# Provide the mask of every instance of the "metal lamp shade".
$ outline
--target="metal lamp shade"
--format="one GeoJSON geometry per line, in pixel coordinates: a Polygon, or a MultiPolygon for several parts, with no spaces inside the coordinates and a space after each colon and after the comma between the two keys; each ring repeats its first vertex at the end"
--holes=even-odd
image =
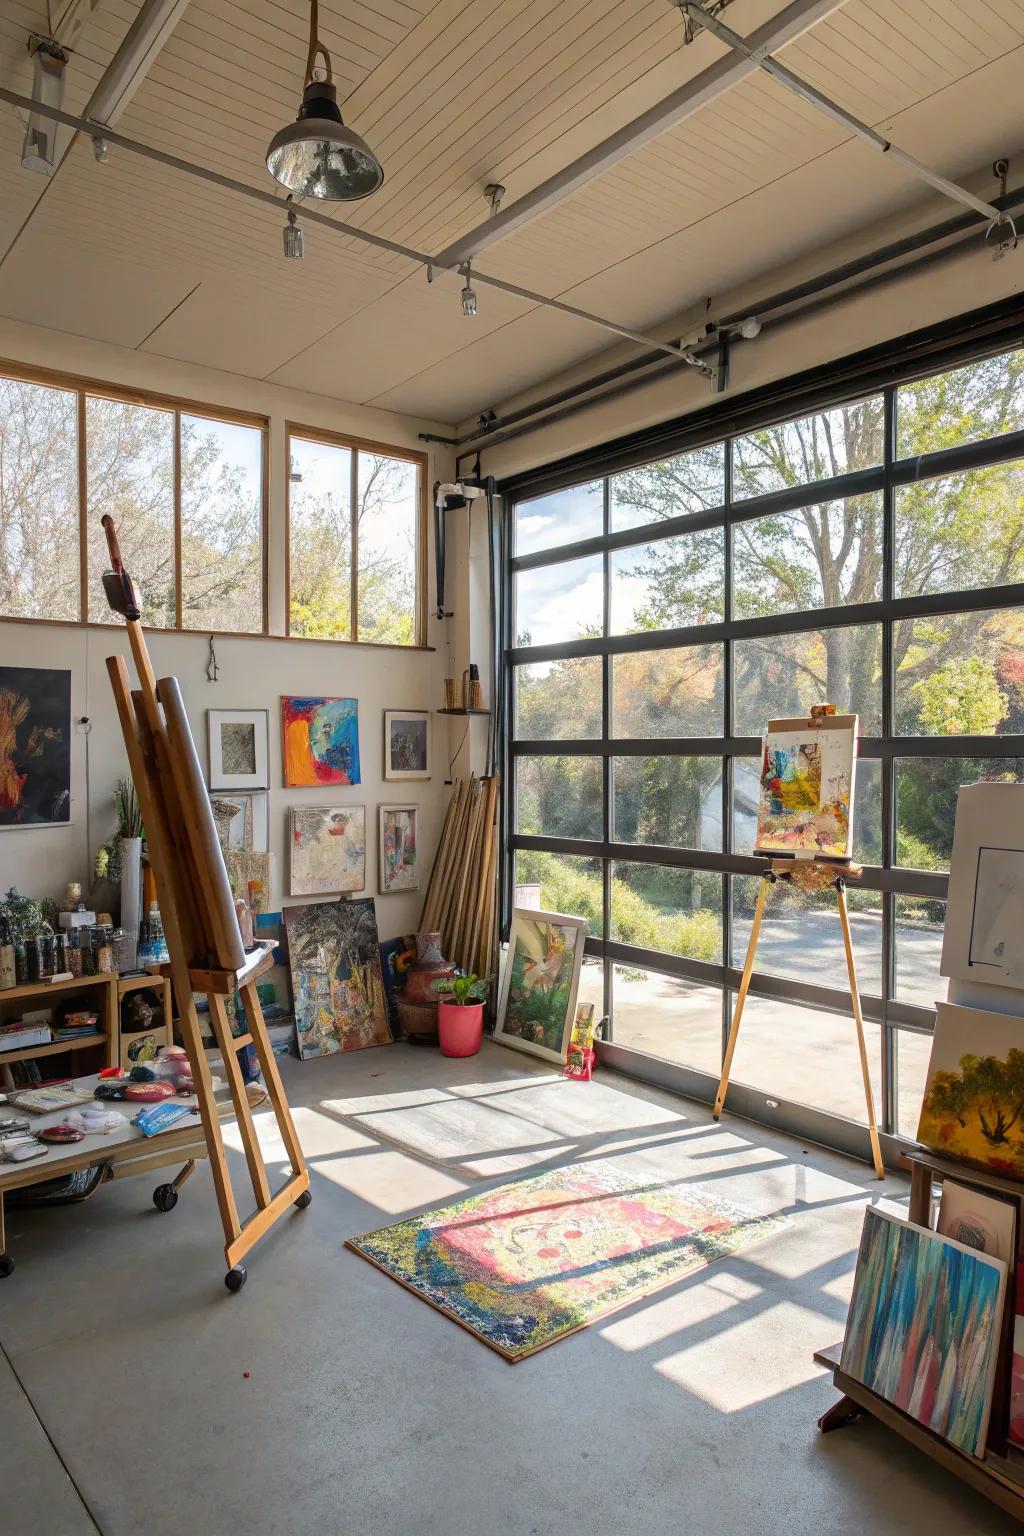
{"type": "Polygon", "coordinates": [[[383,168],[363,139],[344,124],[337,103],[335,88],[331,82],[315,81],[306,86],[297,121],[280,130],[273,138],[267,152],[266,164],[274,178],[296,196],[336,201],[351,201],[363,198],[375,191],[383,183],[383,168]]]}

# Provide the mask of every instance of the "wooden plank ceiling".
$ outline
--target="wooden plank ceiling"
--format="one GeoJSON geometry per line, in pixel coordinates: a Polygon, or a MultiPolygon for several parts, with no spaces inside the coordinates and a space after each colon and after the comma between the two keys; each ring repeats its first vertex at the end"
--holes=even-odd
{"type": "MultiPolygon", "coordinates": [[[[475,321],[462,317],[454,276],[427,283],[422,267],[325,230],[307,229],[305,260],[286,263],[281,252],[282,214],[116,149],[102,165],[78,139],[50,180],[20,170],[20,115],[0,108],[0,314],[330,395],[440,420],[456,421],[608,346],[601,331],[482,287],[475,321]]],[[[722,45],[705,35],[683,48],[679,15],[662,0],[320,0],[321,36],[331,51],[346,119],[375,147],[387,177],[377,195],[337,212],[347,222],[430,252],[439,250],[485,217],[484,184],[500,180],[511,202],[722,56],[722,45]]],[[[922,198],[921,186],[764,76],[756,75],[486,252],[479,265],[501,277],[645,328],[922,198]]],[[[974,0],[969,12],[954,0],[850,0],[783,53],[792,68],[947,174],[962,175],[1020,146],[1019,81],[1024,52],[1024,0],[974,0]]],[[[307,0],[192,0],[118,125],[125,134],[254,186],[273,187],[263,162],[267,140],[295,112],[306,51],[307,0]]],[[[105,0],[68,67],[66,105],[83,108],[138,8],[135,0],[105,0]]],[[[0,14],[0,80],[17,91],[29,86],[28,33],[46,31],[45,0],[7,0],[0,14]]],[[[746,35],[780,9],[779,0],[735,0],[727,19],[746,35]]]]}

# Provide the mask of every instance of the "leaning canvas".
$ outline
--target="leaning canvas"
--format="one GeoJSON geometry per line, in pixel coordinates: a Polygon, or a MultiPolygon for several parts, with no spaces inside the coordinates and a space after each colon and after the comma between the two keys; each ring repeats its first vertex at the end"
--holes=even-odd
{"type": "Polygon", "coordinates": [[[840,1369],[967,1454],[979,1457],[984,1454],[999,1343],[1007,1264],[925,1229],[869,1207],[865,1215],[840,1369]]]}
{"type": "Polygon", "coordinates": [[[564,1065],[571,1033],[586,935],[585,919],[529,909],[515,908],[499,998],[496,1039],[564,1065]]]}
{"type": "Polygon", "coordinates": [[[300,1058],[307,1059],[391,1042],[381,969],[377,926],[373,898],[284,907],[283,913],[288,942],[295,1008],[297,1041],[300,1058]]]}
{"type": "Polygon", "coordinates": [[[71,671],[24,667],[0,667],[0,829],[69,822],[70,818],[71,720],[71,671]]]}
{"type": "Polygon", "coordinates": [[[286,787],[317,787],[325,785],[357,785],[361,780],[358,729],[358,703],[356,699],[303,696],[284,696],[282,700],[282,721],[284,782],[286,787]]]}
{"type": "Polygon", "coordinates": [[[1024,783],[981,783],[961,787],[958,793],[945,926],[940,970],[944,976],[1024,989],[1024,783]]]}
{"type": "Polygon", "coordinates": [[[928,1147],[1009,1177],[1024,1178],[1024,1018],[940,1001],[937,1005],[937,1015],[918,1129],[918,1140],[928,1147]]]}
{"type": "Polygon", "coordinates": [[[858,716],[836,715],[816,720],[785,719],[771,720],[762,746],[758,826],[755,850],[760,853],[788,853],[849,859],[853,844],[853,799],[858,716]]]}
{"type": "Polygon", "coordinates": [[[290,894],[294,896],[361,891],[365,885],[365,806],[340,807],[292,807],[290,831],[290,894]]]}

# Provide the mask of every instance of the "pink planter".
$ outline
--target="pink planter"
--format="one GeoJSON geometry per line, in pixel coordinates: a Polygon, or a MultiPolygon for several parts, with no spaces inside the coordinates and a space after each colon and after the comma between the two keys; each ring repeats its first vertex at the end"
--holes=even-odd
{"type": "Polygon", "coordinates": [[[440,1001],[437,1014],[441,1054],[451,1057],[469,1056],[478,1053],[482,1044],[483,1024],[483,1003],[463,1005],[440,1001]]]}

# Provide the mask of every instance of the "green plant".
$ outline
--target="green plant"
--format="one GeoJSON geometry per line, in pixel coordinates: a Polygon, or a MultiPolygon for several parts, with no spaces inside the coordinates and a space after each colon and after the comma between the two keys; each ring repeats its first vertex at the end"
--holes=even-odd
{"type": "Polygon", "coordinates": [[[459,1006],[468,1006],[486,1001],[491,982],[489,978],[482,978],[472,973],[437,979],[433,984],[433,988],[436,992],[449,995],[447,999],[459,1006]]]}
{"type": "Polygon", "coordinates": [[[12,886],[0,902],[0,920],[6,924],[15,942],[27,942],[50,931],[50,927],[39,902],[22,895],[12,886]]]}
{"type": "Polygon", "coordinates": [[[113,803],[117,819],[117,828],[114,836],[97,850],[94,863],[95,877],[116,883],[120,881],[122,872],[122,840],[126,838],[145,837],[141,810],[133,783],[129,780],[119,779],[113,797],[113,803]]]}

